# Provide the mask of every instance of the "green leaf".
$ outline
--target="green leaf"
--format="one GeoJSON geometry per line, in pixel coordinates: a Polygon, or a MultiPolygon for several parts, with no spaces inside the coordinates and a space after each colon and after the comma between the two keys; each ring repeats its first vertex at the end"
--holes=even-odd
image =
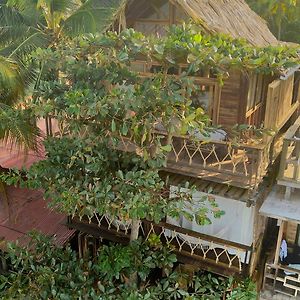
{"type": "Polygon", "coordinates": [[[159,147],[162,148],[160,149],[167,152],[171,152],[172,151],[172,147],[169,143],[168,145],[163,146],[159,147]]]}
{"type": "Polygon", "coordinates": [[[112,119],[111,126],[111,131],[114,132],[116,131],[116,124],[114,119],[112,119]]]}

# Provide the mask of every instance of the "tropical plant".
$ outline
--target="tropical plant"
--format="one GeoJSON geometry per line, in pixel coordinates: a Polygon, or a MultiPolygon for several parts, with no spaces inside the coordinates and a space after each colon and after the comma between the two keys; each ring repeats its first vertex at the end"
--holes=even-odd
{"type": "Polygon", "coordinates": [[[100,0],[89,0],[85,1],[77,0],[4,0],[0,5],[0,45],[2,45],[1,54],[13,58],[17,57],[18,59],[24,55],[29,55],[33,49],[40,48],[52,47],[56,45],[63,36],[75,36],[83,33],[102,32],[112,25],[117,15],[124,8],[124,1],[120,0],[112,0],[108,1],[100,0]]]}
{"type": "MultiPolygon", "coordinates": [[[[120,52],[114,52],[113,47],[107,48],[95,45],[94,36],[91,41],[81,38],[56,49],[37,50],[36,56],[45,66],[46,76],[41,78],[39,89],[36,90],[34,108],[37,114],[42,117],[47,114],[59,122],[61,137],[50,138],[45,142],[47,159],[33,166],[27,175],[26,184],[34,188],[44,188],[46,197],[51,198],[54,207],[70,215],[89,218],[106,214],[124,220],[132,220],[132,228],[138,228],[140,218],[158,222],[167,216],[179,217],[181,213],[201,224],[210,223],[207,214],[211,209],[217,218],[223,214],[212,199],[204,197],[190,214],[185,207],[193,201],[192,194],[180,191],[171,199],[167,184],[159,176],[158,172],[165,160],[165,156],[170,150],[169,140],[155,133],[154,124],[158,122],[166,128],[167,135],[171,136],[177,131],[187,131],[195,126],[203,132],[209,125],[209,119],[202,108],[194,108],[190,100],[191,95],[197,86],[185,76],[179,79],[160,73],[148,78],[141,78],[132,70],[120,52]],[[133,152],[120,152],[123,141],[133,143],[133,152]],[[61,74],[58,78],[50,78],[52,73],[61,74]]],[[[137,238],[138,230],[131,230],[132,240],[137,238]]]]}
{"type": "Polygon", "coordinates": [[[300,26],[300,0],[263,0],[259,1],[253,0],[248,0],[249,5],[259,14],[266,19],[272,32],[276,35],[279,40],[294,42],[300,42],[299,36],[300,26]]]}
{"type": "Polygon", "coordinates": [[[20,73],[20,70],[16,62],[4,57],[0,57],[0,101],[0,140],[10,144],[13,147],[18,147],[26,150],[33,149],[37,149],[37,139],[39,135],[39,130],[35,124],[35,119],[32,115],[30,110],[20,107],[19,102],[24,95],[24,82],[20,73]]]}
{"type": "MultiPolygon", "coordinates": [[[[20,110],[15,110],[13,106],[20,100],[20,96],[25,95],[25,85],[35,72],[32,71],[28,65],[30,53],[37,48],[54,47],[62,36],[71,36],[83,33],[92,32],[100,32],[112,25],[114,19],[123,7],[121,0],[104,1],[92,0],[85,1],[75,0],[2,0],[0,4],[0,52],[0,102],[0,139],[8,141],[14,145],[20,145],[27,149],[37,147],[36,140],[38,130],[33,119],[29,117],[28,111],[20,110]]],[[[38,73],[43,70],[39,69],[38,73]]]]}
{"type": "Polygon", "coordinates": [[[108,246],[102,245],[99,249],[96,258],[86,257],[78,259],[76,253],[68,247],[64,249],[55,247],[51,240],[36,233],[31,233],[27,249],[13,244],[8,245],[6,258],[10,261],[10,269],[6,274],[0,275],[0,298],[4,300],[15,299],[28,299],[32,300],[47,299],[65,300],[80,299],[93,299],[114,300],[131,299],[152,300],[183,299],[190,300],[227,299],[252,300],[256,299],[255,287],[249,280],[237,282],[232,279],[227,279],[204,272],[200,272],[189,278],[185,274],[173,272],[176,262],[176,257],[169,248],[153,246],[146,242],[136,241],[127,246],[113,245],[108,246]],[[132,273],[138,273],[138,280],[133,286],[128,279],[132,273]],[[183,279],[189,282],[185,287],[181,283],[183,279]],[[164,273],[169,275],[163,278],[164,273]]]}
{"type": "Polygon", "coordinates": [[[99,32],[106,29],[111,26],[115,17],[123,6],[121,0],[105,1],[88,0],[90,1],[70,0],[66,1],[60,0],[25,0],[6,0],[0,2],[0,46],[1,44],[0,57],[0,116],[1,120],[0,129],[0,138],[9,141],[13,144],[22,145],[27,149],[36,147],[36,138],[38,130],[34,122],[24,110],[14,110],[13,106],[25,92],[25,84],[29,77],[33,76],[32,70],[28,69],[29,54],[38,47],[55,47],[55,45],[63,35],[69,36],[89,32],[99,32]],[[16,62],[11,62],[13,58],[16,62]]]}

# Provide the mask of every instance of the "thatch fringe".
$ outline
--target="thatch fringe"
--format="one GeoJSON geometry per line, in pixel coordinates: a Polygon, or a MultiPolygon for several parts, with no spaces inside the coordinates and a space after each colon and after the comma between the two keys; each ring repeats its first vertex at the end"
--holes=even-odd
{"type": "Polygon", "coordinates": [[[214,32],[218,32],[228,34],[235,38],[243,38],[253,45],[258,46],[278,45],[278,41],[268,28],[266,22],[253,11],[251,9],[244,0],[170,0],[174,3],[183,8],[188,15],[192,17],[195,21],[199,21],[206,31],[213,33],[214,32]]]}

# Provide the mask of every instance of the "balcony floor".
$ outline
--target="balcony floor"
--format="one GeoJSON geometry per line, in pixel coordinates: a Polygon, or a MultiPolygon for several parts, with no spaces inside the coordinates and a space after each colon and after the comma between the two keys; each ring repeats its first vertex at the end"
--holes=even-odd
{"type": "Polygon", "coordinates": [[[300,191],[298,188],[293,190],[289,199],[285,199],[285,188],[279,185],[275,185],[270,193],[267,197],[262,206],[259,212],[262,215],[286,221],[290,221],[300,223],[300,191]]]}
{"type": "Polygon", "coordinates": [[[250,179],[250,175],[246,176],[237,168],[235,174],[225,169],[219,170],[215,167],[209,165],[205,168],[203,167],[203,163],[199,160],[194,159],[190,165],[188,158],[180,158],[180,161],[176,162],[175,158],[169,155],[167,166],[165,170],[169,172],[188,176],[197,178],[201,178],[215,182],[221,183],[243,188],[250,188],[250,182],[255,180],[255,177],[251,178],[250,179]]]}

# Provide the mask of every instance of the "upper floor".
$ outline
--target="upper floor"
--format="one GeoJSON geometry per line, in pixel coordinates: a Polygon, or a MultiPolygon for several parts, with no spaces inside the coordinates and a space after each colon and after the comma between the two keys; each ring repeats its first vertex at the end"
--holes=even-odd
{"type": "MultiPolygon", "coordinates": [[[[174,135],[171,141],[172,149],[168,156],[167,171],[193,177],[209,179],[214,182],[223,183],[251,190],[256,190],[270,167],[281,151],[282,135],[292,123],[297,112],[300,99],[300,74],[297,69],[289,70],[281,76],[257,73],[253,70],[230,69],[223,85],[210,70],[204,68],[191,78],[198,86],[198,91],[194,93],[192,101],[195,108],[200,107],[204,109],[214,126],[222,128],[214,130],[208,137],[196,130],[187,135],[174,135]],[[266,131],[273,131],[273,136],[269,135],[266,131]],[[266,132],[261,135],[261,128],[266,132]]],[[[117,22],[119,28],[130,27],[147,35],[164,36],[170,25],[194,20],[201,26],[203,31],[210,33],[218,32],[228,34],[235,38],[241,38],[245,39],[254,46],[264,46],[275,45],[279,43],[269,30],[263,20],[250,9],[246,2],[241,1],[237,4],[235,0],[209,3],[199,0],[176,1],[160,0],[150,1],[132,1],[127,3],[123,12],[117,22]]],[[[142,58],[132,64],[132,68],[142,76],[147,77],[161,70],[161,66],[155,62],[142,58]]],[[[187,64],[179,64],[168,71],[170,76],[179,76],[189,68],[187,64]]],[[[156,124],[155,128],[159,135],[164,135],[164,128],[156,124]]]]}
{"type": "MultiPolygon", "coordinates": [[[[271,166],[281,151],[282,139],[283,134],[293,122],[298,112],[300,97],[300,72],[292,72],[287,76],[276,77],[276,76],[258,74],[254,72],[245,72],[241,70],[232,70],[222,84],[210,73],[202,70],[195,76],[190,76],[199,89],[193,94],[192,101],[195,108],[201,107],[209,117],[214,128],[208,136],[196,129],[185,135],[174,134],[171,139],[160,123],[154,124],[155,131],[160,135],[165,137],[165,143],[171,143],[171,150],[168,155],[166,170],[170,172],[200,178],[205,178],[215,182],[222,183],[251,190],[256,190],[271,166]]],[[[132,68],[144,77],[152,76],[160,67],[156,62],[140,61],[133,62],[132,68]]],[[[181,64],[176,68],[172,68],[170,76],[179,76],[189,66],[181,64]]],[[[131,150],[125,141],[121,147],[126,150],[131,150]]]]}

